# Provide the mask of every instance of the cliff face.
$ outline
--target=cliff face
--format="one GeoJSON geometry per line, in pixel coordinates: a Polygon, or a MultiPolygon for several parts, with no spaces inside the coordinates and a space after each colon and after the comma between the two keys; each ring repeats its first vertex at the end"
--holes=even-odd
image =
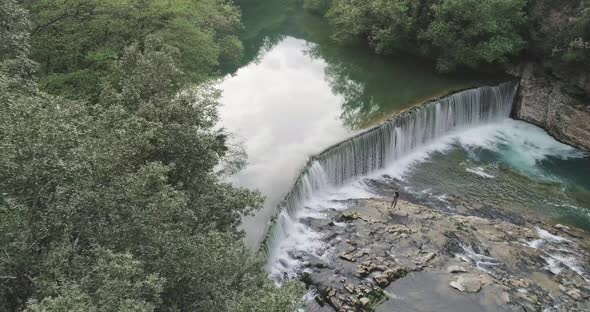
{"type": "Polygon", "coordinates": [[[582,94],[572,93],[572,85],[568,82],[561,80],[550,74],[546,73],[540,65],[533,63],[526,63],[520,73],[521,79],[519,92],[514,117],[534,124],[543,128],[558,140],[581,149],[590,150],[590,105],[582,94]]]}
{"type": "Polygon", "coordinates": [[[590,65],[583,62],[569,62],[564,60],[564,53],[569,49],[571,41],[575,39],[573,30],[580,21],[580,0],[537,0],[530,3],[529,12],[531,28],[529,32],[529,45],[527,61],[511,72],[520,78],[521,82],[518,101],[514,113],[514,117],[534,124],[544,128],[553,136],[560,141],[585,150],[590,150],[590,65]]]}

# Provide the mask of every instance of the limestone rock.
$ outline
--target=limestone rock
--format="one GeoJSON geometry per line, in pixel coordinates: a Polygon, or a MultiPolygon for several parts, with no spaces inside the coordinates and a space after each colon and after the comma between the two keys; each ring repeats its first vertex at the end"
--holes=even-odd
{"type": "Polygon", "coordinates": [[[450,273],[464,273],[468,271],[464,268],[464,267],[456,265],[452,265],[447,268],[447,272],[450,273]]]}
{"type": "Polygon", "coordinates": [[[339,257],[344,260],[351,262],[355,262],[356,260],[354,256],[348,253],[341,253],[339,257]]]}
{"type": "Polygon", "coordinates": [[[368,298],[364,297],[359,300],[359,301],[362,306],[367,306],[369,304],[370,300],[368,298]]]}
{"type": "Polygon", "coordinates": [[[520,101],[517,103],[515,113],[517,118],[539,126],[545,129],[550,134],[559,140],[582,149],[590,150],[590,110],[574,96],[569,94],[564,90],[568,87],[561,82],[553,77],[546,74],[540,66],[530,63],[525,66],[522,75],[519,91],[519,97],[520,101]]]}
{"type": "Polygon", "coordinates": [[[479,292],[481,288],[483,283],[482,279],[479,275],[471,274],[463,274],[458,277],[457,280],[451,282],[449,285],[454,288],[462,292],[475,293],[479,292]]]}
{"type": "Polygon", "coordinates": [[[379,287],[383,288],[387,287],[390,283],[388,276],[384,273],[380,273],[373,277],[374,281],[376,282],[379,287]]]}
{"type": "Polygon", "coordinates": [[[572,299],[576,300],[580,300],[582,296],[581,292],[579,289],[573,288],[571,288],[566,291],[566,294],[572,298],[572,299]]]}
{"type": "Polygon", "coordinates": [[[415,260],[415,263],[418,264],[425,264],[427,263],[436,257],[436,254],[431,252],[430,252],[419,258],[415,260]]]}
{"type": "Polygon", "coordinates": [[[555,230],[556,229],[563,230],[567,231],[572,229],[571,228],[567,226],[561,224],[558,224],[554,225],[555,230]]]}
{"type": "Polygon", "coordinates": [[[384,288],[388,286],[391,282],[400,278],[406,275],[407,274],[407,270],[403,268],[399,267],[397,267],[393,269],[388,269],[374,276],[373,278],[379,287],[384,288]]]}

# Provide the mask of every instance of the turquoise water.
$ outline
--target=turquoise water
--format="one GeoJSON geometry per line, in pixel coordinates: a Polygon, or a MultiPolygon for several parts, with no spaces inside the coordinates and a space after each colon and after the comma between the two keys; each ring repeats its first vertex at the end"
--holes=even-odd
{"type": "Polygon", "coordinates": [[[402,175],[405,187],[413,193],[443,198],[450,195],[462,197],[469,203],[491,204],[518,213],[523,216],[531,214],[553,222],[569,224],[590,231],[590,155],[558,142],[538,127],[520,121],[506,120],[500,123],[473,129],[451,136],[428,152],[427,156],[416,162],[402,175]]]}

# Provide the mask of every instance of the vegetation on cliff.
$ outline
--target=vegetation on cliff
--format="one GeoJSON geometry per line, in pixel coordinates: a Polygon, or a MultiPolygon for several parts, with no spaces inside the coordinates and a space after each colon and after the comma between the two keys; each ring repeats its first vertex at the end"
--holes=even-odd
{"type": "Polygon", "coordinates": [[[243,159],[225,144],[226,133],[215,129],[219,92],[206,84],[186,84],[187,79],[203,82],[225,58],[225,48],[239,46],[228,30],[240,21],[235,9],[224,1],[26,1],[33,17],[14,0],[6,0],[0,7],[0,143],[0,311],[287,311],[295,309],[302,290],[297,283],[278,289],[262,270],[262,260],[244,247],[238,227],[241,216],[261,206],[261,194],[222,183],[221,175],[238,169],[243,159]],[[205,5],[199,9],[184,6],[205,5]]]}

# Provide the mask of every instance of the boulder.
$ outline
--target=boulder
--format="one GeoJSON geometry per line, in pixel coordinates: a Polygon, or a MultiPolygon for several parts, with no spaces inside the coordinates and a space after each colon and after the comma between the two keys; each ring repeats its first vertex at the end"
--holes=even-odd
{"type": "Polygon", "coordinates": [[[449,285],[454,288],[462,292],[475,293],[479,292],[482,286],[483,282],[481,276],[473,274],[463,274],[458,277],[457,280],[451,282],[449,285]]]}

